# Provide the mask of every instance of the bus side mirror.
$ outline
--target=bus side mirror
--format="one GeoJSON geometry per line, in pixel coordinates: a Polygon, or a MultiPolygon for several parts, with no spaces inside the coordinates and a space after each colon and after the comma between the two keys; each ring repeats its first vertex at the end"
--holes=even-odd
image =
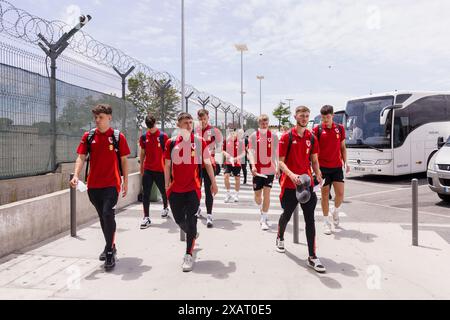
{"type": "Polygon", "coordinates": [[[395,105],[384,107],[380,113],[380,125],[385,125],[390,113],[394,109],[399,109],[403,107],[401,104],[395,104],[395,105]]]}
{"type": "Polygon", "coordinates": [[[391,112],[391,109],[388,107],[387,107],[383,109],[380,114],[380,125],[385,125],[390,112],[391,112]]]}
{"type": "Polygon", "coordinates": [[[444,139],[443,137],[438,137],[437,141],[437,145],[438,149],[443,148],[441,147],[445,144],[444,139]]]}

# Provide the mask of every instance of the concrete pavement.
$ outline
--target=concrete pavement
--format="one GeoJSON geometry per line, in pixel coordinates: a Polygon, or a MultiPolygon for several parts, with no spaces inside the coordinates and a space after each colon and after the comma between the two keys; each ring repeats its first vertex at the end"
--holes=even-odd
{"type": "MultiPolygon", "coordinates": [[[[342,207],[341,226],[332,236],[323,235],[320,202],[316,210],[317,252],[327,269],[327,274],[318,274],[306,267],[307,250],[303,219],[300,215],[300,244],[292,244],[292,219],[288,226],[285,238],[287,252],[283,255],[275,251],[275,243],[277,223],[281,210],[278,198],[279,186],[274,186],[270,216],[271,230],[264,232],[259,229],[259,211],[253,203],[251,185],[242,186],[239,204],[224,204],[223,176],[218,176],[220,193],[216,198],[215,211],[215,228],[207,229],[205,220],[199,220],[198,227],[200,235],[196,245],[194,270],[190,273],[182,273],[181,266],[185,243],[179,241],[179,230],[172,218],[164,219],[160,217],[161,204],[151,204],[152,227],[143,231],[139,229],[142,211],[140,202],[129,206],[117,215],[118,232],[117,237],[118,260],[115,270],[106,274],[97,258],[105,243],[97,220],[79,230],[77,239],[62,235],[22,252],[18,252],[0,260],[0,299],[267,299],[450,299],[450,279],[448,273],[450,262],[450,246],[445,234],[450,228],[450,216],[438,211],[437,216],[427,216],[425,212],[436,213],[426,208],[421,216],[420,247],[412,247],[408,208],[394,206],[388,199],[408,192],[408,185],[377,185],[357,179],[347,180],[348,200],[342,207]],[[385,197],[385,201],[370,202],[377,197],[385,197]]],[[[429,194],[422,186],[421,193],[429,194]]]]}

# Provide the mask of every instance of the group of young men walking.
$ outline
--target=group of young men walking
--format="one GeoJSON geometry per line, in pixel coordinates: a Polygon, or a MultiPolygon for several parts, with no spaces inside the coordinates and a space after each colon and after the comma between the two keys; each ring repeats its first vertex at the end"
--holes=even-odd
{"type": "MultiPolygon", "coordinates": [[[[233,130],[224,140],[220,130],[209,125],[209,113],[205,108],[197,112],[199,124],[195,129],[193,117],[187,113],[180,113],[177,120],[177,134],[170,138],[156,127],[156,118],[149,114],[145,121],[149,130],[138,140],[141,148],[140,162],[143,190],[143,219],[139,227],[144,230],[151,225],[150,212],[150,193],[154,182],[158,188],[163,201],[162,217],[168,217],[171,209],[175,222],[186,234],[186,249],[181,270],[187,272],[193,269],[193,251],[197,237],[197,219],[203,217],[200,208],[202,184],[204,188],[207,226],[212,229],[214,197],[218,191],[216,176],[220,170],[220,161],[216,162],[216,154],[222,153],[224,166],[225,203],[239,203],[240,173],[246,166],[247,156],[251,167],[255,203],[260,209],[260,228],[265,231],[270,229],[268,218],[271,190],[275,179],[279,180],[281,188],[280,201],[283,211],[279,219],[275,250],[284,253],[284,233],[294,211],[300,205],[303,212],[308,249],[308,265],[318,272],[325,272],[325,268],[317,256],[315,241],[316,233],[314,216],[317,200],[314,187],[321,187],[322,210],[325,217],[325,234],[331,234],[333,229],[339,222],[339,209],[343,201],[344,187],[344,168],[346,163],[345,132],[344,127],[333,123],[333,109],[330,105],[321,108],[323,123],[311,131],[307,129],[310,111],[306,106],[300,106],[295,109],[296,126],[285,132],[280,138],[269,130],[269,118],[266,114],[259,117],[259,129],[246,139],[241,131],[233,130]],[[335,206],[330,210],[328,200],[331,185],[335,191],[335,206]],[[234,192],[231,192],[230,176],[234,177],[234,192]]],[[[93,109],[97,128],[84,134],[77,151],[79,155],[76,164],[72,187],[77,185],[80,173],[86,158],[90,159],[91,169],[87,178],[89,198],[98,212],[106,244],[99,260],[105,260],[105,269],[112,269],[115,264],[115,223],[114,214],[123,175],[123,197],[127,193],[128,181],[127,156],[130,152],[124,135],[109,126],[112,116],[111,106],[100,105],[93,109]]]]}

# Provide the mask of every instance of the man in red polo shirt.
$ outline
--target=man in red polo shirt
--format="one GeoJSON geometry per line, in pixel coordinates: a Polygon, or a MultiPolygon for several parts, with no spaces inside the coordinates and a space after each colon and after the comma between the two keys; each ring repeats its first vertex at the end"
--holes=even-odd
{"type": "MultiPolygon", "coordinates": [[[[213,127],[209,124],[209,111],[205,109],[200,109],[197,113],[198,118],[200,125],[196,129],[196,134],[204,139],[209,149],[211,160],[214,170],[215,175],[217,175],[218,164],[216,164],[215,159],[215,152],[217,148],[219,151],[222,144],[222,136],[221,132],[217,128],[213,127]]],[[[211,181],[203,163],[202,168],[202,175],[204,183],[205,197],[205,203],[207,211],[207,228],[213,228],[213,218],[212,214],[213,204],[213,197],[211,193],[211,181]]],[[[201,217],[201,211],[200,206],[197,215],[199,217],[201,217]]]]}
{"type": "Polygon", "coordinates": [[[218,191],[208,147],[203,139],[192,132],[193,126],[193,119],[191,115],[183,112],[178,116],[177,123],[179,130],[179,134],[175,137],[167,141],[165,151],[165,185],[167,194],[174,218],[179,227],[186,233],[186,253],[184,257],[182,268],[184,272],[188,272],[192,270],[193,266],[193,259],[192,255],[195,244],[195,240],[197,236],[197,212],[200,204],[201,194],[201,180],[202,164],[204,164],[207,173],[211,181],[211,192],[214,196],[218,191]]]}
{"type": "Polygon", "coordinates": [[[324,233],[328,235],[332,234],[333,226],[339,226],[339,210],[344,198],[344,177],[343,166],[345,166],[347,174],[350,168],[346,166],[347,156],[345,141],[345,130],[343,125],[333,123],[333,106],[326,105],[321,108],[322,123],[315,127],[313,131],[319,141],[320,149],[319,160],[321,173],[325,181],[321,191],[321,202],[323,214],[325,218],[324,233]],[[335,191],[335,206],[329,209],[329,197],[331,184],[335,191]],[[328,215],[331,210],[331,216],[328,215]]]}
{"type": "Polygon", "coordinates": [[[223,143],[223,154],[225,158],[224,182],[226,190],[226,196],[224,200],[225,203],[235,202],[239,201],[240,182],[241,162],[245,154],[244,144],[243,140],[238,139],[238,133],[235,128],[229,135],[227,139],[223,143]],[[235,179],[235,192],[233,196],[230,191],[231,187],[230,182],[230,177],[231,173],[235,179]]]}
{"type": "Polygon", "coordinates": [[[283,212],[279,220],[278,233],[276,242],[277,252],[285,253],[284,242],[284,235],[286,227],[294,211],[300,203],[303,212],[309,254],[307,265],[318,272],[325,272],[325,268],[316,255],[315,240],[315,225],[314,214],[317,201],[317,197],[313,190],[314,184],[311,169],[312,168],[320,184],[322,180],[318,159],[319,147],[315,137],[307,128],[310,112],[309,108],[302,106],[296,107],[295,118],[298,124],[283,135],[279,143],[279,165],[282,171],[281,182],[281,190],[280,199],[283,212]],[[301,191],[302,194],[307,194],[306,201],[301,201],[297,194],[301,191]],[[308,181],[306,186],[304,180],[308,181]],[[304,179],[305,175],[308,179],[304,179]]]}
{"type": "Polygon", "coordinates": [[[252,168],[253,182],[254,198],[257,205],[259,206],[261,214],[260,221],[261,229],[265,231],[269,230],[268,219],[268,213],[270,205],[270,194],[277,169],[277,155],[278,137],[269,130],[269,116],[264,114],[258,118],[259,129],[249,137],[249,148],[248,157],[252,168]]]}
{"type": "Polygon", "coordinates": [[[92,111],[95,118],[96,128],[84,134],[77,150],[78,156],[76,161],[73,179],[71,181],[71,187],[75,188],[78,183],[79,175],[88,154],[89,154],[90,170],[87,179],[88,197],[96,209],[99,217],[106,244],[104,249],[99,258],[101,261],[105,260],[105,269],[109,270],[115,267],[115,256],[116,252],[115,243],[116,222],[115,221],[115,209],[122,183],[119,168],[122,167],[123,181],[122,189],[124,198],[128,190],[128,170],[127,157],[130,152],[125,136],[109,126],[112,119],[112,106],[99,104],[92,111]]]}
{"type": "Polygon", "coordinates": [[[140,170],[142,178],[143,192],[143,201],[144,217],[139,228],[144,229],[149,227],[151,223],[149,212],[150,206],[150,194],[154,181],[159,190],[163,201],[163,209],[161,215],[163,218],[167,217],[169,213],[167,197],[166,197],[164,177],[164,149],[168,138],[167,134],[160,131],[156,126],[156,118],[152,115],[147,115],[145,120],[148,130],[140,139],[141,154],[140,155],[140,170]]]}

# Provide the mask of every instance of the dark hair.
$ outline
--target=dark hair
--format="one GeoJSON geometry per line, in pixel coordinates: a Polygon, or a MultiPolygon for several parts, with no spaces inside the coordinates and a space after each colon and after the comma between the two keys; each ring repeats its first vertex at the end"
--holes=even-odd
{"type": "Polygon", "coordinates": [[[297,114],[302,112],[306,112],[310,113],[310,109],[308,107],[304,106],[298,106],[295,111],[296,116],[297,114]]]}
{"type": "Polygon", "coordinates": [[[92,109],[92,113],[96,115],[98,115],[102,113],[109,115],[112,115],[112,109],[110,105],[104,104],[98,104],[92,109]]]}
{"type": "Polygon", "coordinates": [[[146,116],[145,121],[147,128],[151,129],[152,128],[154,127],[156,122],[156,118],[152,115],[150,115],[150,114],[146,116]]]}
{"type": "Polygon", "coordinates": [[[209,116],[209,111],[205,109],[199,109],[197,113],[198,117],[201,117],[206,115],[209,116]]]}
{"type": "Polygon", "coordinates": [[[331,114],[331,116],[334,112],[333,106],[329,105],[324,105],[321,109],[320,111],[321,115],[326,115],[331,114]]]}
{"type": "Polygon", "coordinates": [[[193,119],[191,115],[189,113],[183,112],[179,114],[177,120],[177,122],[179,122],[185,119],[191,119],[191,120],[193,119]]]}

